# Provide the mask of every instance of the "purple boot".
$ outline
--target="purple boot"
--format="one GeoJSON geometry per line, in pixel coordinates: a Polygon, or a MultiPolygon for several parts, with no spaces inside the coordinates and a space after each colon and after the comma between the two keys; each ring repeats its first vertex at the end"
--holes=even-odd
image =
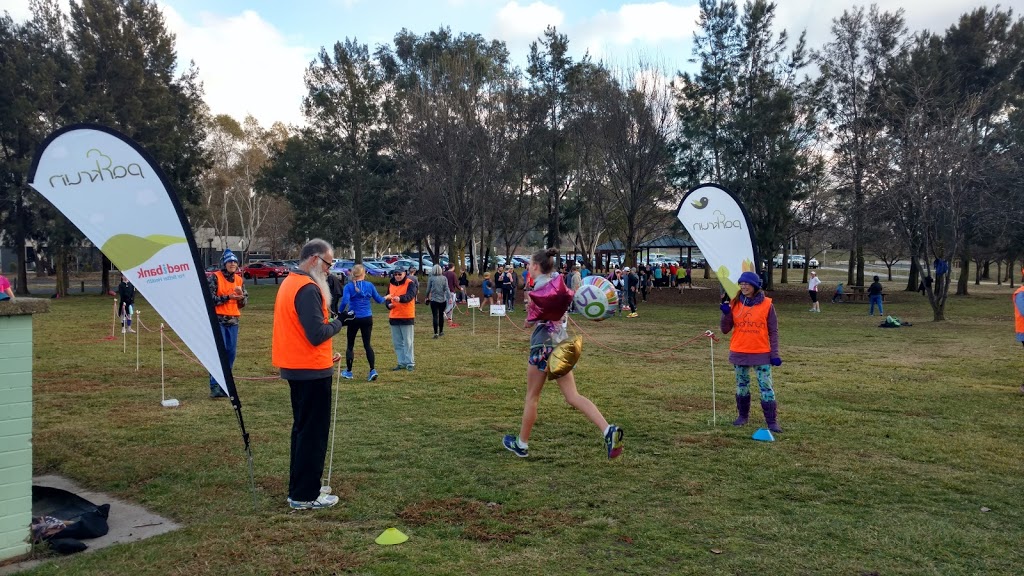
{"type": "Polygon", "coordinates": [[[738,418],[733,423],[734,426],[743,426],[747,424],[750,410],[751,397],[749,394],[745,396],[736,395],[736,402],[738,413],[738,418]]]}
{"type": "Polygon", "coordinates": [[[770,431],[774,433],[781,433],[783,431],[777,422],[777,403],[774,401],[761,401],[761,405],[767,426],[770,431]]]}

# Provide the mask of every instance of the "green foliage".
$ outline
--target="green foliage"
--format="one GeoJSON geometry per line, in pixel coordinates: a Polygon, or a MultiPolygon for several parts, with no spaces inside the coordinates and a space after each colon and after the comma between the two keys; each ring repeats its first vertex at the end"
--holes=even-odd
{"type": "Polygon", "coordinates": [[[761,254],[769,254],[783,241],[793,219],[793,202],[802,198],[821,161],[813,151],[818,112],[817,86],[809,80],[798,81],[797,74],[809,63],[802,34],[789,55],[782,57],[789,41],[786,32],[774,35],[775,5],[761,0],[747,3],[741,15],[733,1],[702,0],[700,26],[693,52],[702,69],[695,75],[683,74],[678,89],[678,113],[682,132],[675,148],[678,159],[675,175],[678,185],[688,187],[713,179],[738,195],[751,215],[757,247],[761,254]]]}

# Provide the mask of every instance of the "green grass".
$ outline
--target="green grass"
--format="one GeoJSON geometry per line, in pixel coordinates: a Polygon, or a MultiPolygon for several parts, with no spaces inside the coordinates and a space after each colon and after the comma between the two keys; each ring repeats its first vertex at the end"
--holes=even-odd
{"type": "MultiPolygon", "coordinates": [[[[850,574],[1015,574],[1024,563],[1024,515],[1020,507],[1024,430],[1021,426],[1021,347],[1013,340],[1010,289],[990,287],[987,293],[950,300],[947,322],[935,324],[922,297],[896,293],[886,310],[916,324],[900,330],[879,330],[863,305],[822,305],[823,314],[810,315],[800,284],[778,300],[783,366],[774,372],[784,432],[774,444],[756,443],[749,438],[762,419],[755,401],[750,426],[735,430],[732,373],[726,357],[727,339],[716,348],[718,426],[712,426],[709,348],[705,338],[673,351],[662,351],[719,324],[714,290],[692,292],[677,300],[665,290],[635,318],[585,324],[585,352],[577,373],[580,390],[626,431],[624,457],[607,462],[598,430],[564,403],[554,384],[545,390],[528,460],[517,459],[500,446],[501,435],[518,429],[525,378],[526,335],[509,323],[502,325],[500,349],[495,320],[478,314],[473,336],[468,315],[441,340],[430,340],[429,312],[418,306],[416,373],[391,373],[395,360],[383,311],[378,307],[374,336],[381,379],[366,383],[366,363],[357,346],[356,381],[342,381],[333,485],[342,502],[331,510],[293,513],[285,505],[291,418],[286,384],[275,379],[238,382],[254,453],[258,508],[254,511],[237,423],[227,402],[209,400],[205,373],[173,349],[167,349],[167,392],[183,404],[174,410],[160,407],[158,338],[142,333],[142,369],[136,373],[133,349],[102,339],[110,330],[108,298],[76,297],[53,302],[52,311],[35,319],[35,473],[62,473],[89,487],[137,502],[186,526],[179,532],[44,564],[30,574],[850,574]],[[373,544],[375,536],[392,525],[411,535],[407,543],[389,548],[373,544]]],[[[253,377],[272,375],[268,356],[275,285],[254,287],[242,321],[236,375],[253,377]]],[[[160,322],[142,301],[143,322],[155,328],[160,322]]]]}

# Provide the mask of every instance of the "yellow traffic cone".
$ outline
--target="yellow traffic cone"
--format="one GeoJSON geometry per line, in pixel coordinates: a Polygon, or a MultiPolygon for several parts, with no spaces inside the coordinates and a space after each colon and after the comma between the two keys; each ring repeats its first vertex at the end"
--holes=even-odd
{"type": "Polygon", "coordinates": [[[376,539],[375,542],[380,545],[393,545],[402,543],[408,540],[409,537],[399,530],[395,528],[388,528],[381,533],[376,539]]]}

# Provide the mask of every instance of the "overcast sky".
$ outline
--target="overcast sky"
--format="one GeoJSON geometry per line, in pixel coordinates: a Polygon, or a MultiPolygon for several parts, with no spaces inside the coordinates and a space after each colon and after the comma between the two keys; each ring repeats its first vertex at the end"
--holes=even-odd
{"type": "MultiPolygon", "coordinates": [[[[265,127],[278,120],[290,123],[301,122],[300,103],[304,92],[303,72],[321,47],[349,37],[371,45],[388,42],[404,27],[419,35],[446,25],[456,33],[471,32],[506,41],[514,62],[524,67],[529,45],[550,24],[569,36],[570,47],[576,59],[588,50],[592,56],[620,66],[641,60],[659,65],[665,74],[690,69],[691,42],[698,14],[696,0],[626,3],[610,0],[316,0],[159,0],[169,28],[176,36],[180,62],[196,61],[204,84],[206,99],[213,113],[229,113],[240,120],[252,113],[265,127]]],[[[829,39],[831,20],[855,4],[837,0],[782,0],[777,3],[777,26],[788,30],[794,39],[805,29],[810,47],[819,47],[829,39]]],[[[904,9],[910,31],[925,29],[941,32],[953,24],[961,14],[985,3],[962,0],[877,0],[881,10],[904,9]]],[[[28,0],[0,0],[0,11],[7,10],[17,20],[28,17],[28,0]]],[[[1018,4],[1023,0],[1008,0],[1002,6],[1018,4]]]]}

